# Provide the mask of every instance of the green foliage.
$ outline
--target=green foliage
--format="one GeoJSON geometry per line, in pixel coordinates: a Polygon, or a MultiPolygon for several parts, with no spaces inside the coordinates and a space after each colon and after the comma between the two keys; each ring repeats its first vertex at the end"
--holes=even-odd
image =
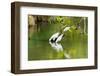
{"type": "MultiPolygon", "coordinates": [[[[61,25],[60,26],[61,29],[63,26],[70,26],[72,29],[76,29],[79,25],[81,27],[79,29],[81,34],[82,31],[84,34],[87,34],[87,18],[85,17],[76,17],[62,16],[51,16],[48,18],[48,22],[51,24],[55,24],[53,23],[61,25]]],[[[58,26],[57,25],[57,27],[58,27],[58,26]]]]}

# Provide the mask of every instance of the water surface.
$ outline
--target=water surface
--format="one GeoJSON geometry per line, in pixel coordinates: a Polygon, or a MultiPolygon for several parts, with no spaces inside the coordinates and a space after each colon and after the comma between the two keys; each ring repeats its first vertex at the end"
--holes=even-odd
{"type": "Polygon", "coordinates": [[[88,53],[87,40],[87,36],[86,34],[82,34],[79,32],[74,30],[74,32],[69,32],[69,31],[65,33],[65,35],[62,40],[61,42],[57,43],[51,43],[49,42],[49,38],[55,33],[59,31],[60,27],[59,24],[53,24],[43,23],[39,23],[41,24],[37,24],[41,26],[39,27],[37,32],[35,32],[30,40],[28,40],[28,60],[48,60],[63,59],[73,59],[86,58],[88,57],[88,53]]]}

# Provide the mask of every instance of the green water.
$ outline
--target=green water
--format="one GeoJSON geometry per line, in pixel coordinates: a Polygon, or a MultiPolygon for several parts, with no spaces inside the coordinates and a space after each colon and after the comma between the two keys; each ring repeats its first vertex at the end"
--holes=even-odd
{"type": "Polygon", "coordinates": [[[88,53],[87,40],[88,37],[87,34],[81,34],[79,30],[74,30],[71,32],[67,31],[65,34],[65,35],[62,40],[62,41],[56,44],[50,44],[49,42],[49,38],[55,33],[59,31],[61,26],[58,24],[52,24],[44,23],[40,23],[39,31],[35,32],[30,40],[28,40],[28,60],[47,60],[62,59],[73,59],[86,58],[88,57],[88,53]]]}

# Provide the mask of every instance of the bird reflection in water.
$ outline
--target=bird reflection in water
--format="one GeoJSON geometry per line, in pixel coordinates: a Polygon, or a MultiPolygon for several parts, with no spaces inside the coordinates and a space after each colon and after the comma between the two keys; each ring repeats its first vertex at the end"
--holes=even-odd
{"type": "Polygon", "coordinates": [[[62,43],[53,42],[55,43],[50,42],[49,43],[53,49],[57,51],[57,53],[62,52],[62,53],[66,59],[70,59],[71,58],[70,55],[69,56],[66,52],[65,53],[63,48],[61,44],[62,43]]]}

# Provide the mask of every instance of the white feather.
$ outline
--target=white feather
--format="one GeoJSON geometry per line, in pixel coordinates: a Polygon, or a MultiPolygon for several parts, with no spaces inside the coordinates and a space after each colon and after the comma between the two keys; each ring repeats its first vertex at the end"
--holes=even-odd
{"type": "Polygon", "coordinates": [[[59,35],[59,32],[58,32],[54,34],[50,37],[49,41],[51,41],[51,39],[55,40],[55,37],[56,39],[59,35]]]}
{"type": "Polygon", "coordinates": [[[61,40],[63,36],[63,34],[62,34],[57,38],[56,42],[62,41],[61,40]]]}

